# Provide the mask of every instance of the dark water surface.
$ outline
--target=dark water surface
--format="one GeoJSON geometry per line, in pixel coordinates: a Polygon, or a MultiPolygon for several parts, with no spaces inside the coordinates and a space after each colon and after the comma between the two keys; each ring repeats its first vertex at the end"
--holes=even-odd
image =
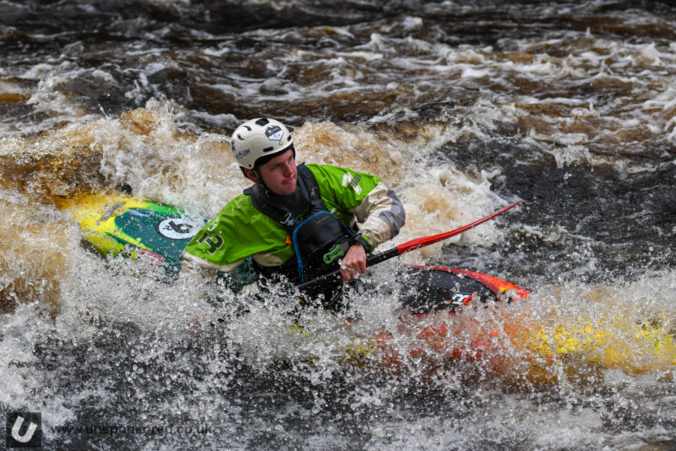
{"type": "MultiPolygon", "coordinates": [[[[675,350],[666,351],[660,338],[645,338],[649,325],[673,343],[676,318],[676,260],[673,252],[676,223],[676,9],[667,2],[602,0],[585,2],[257,1],[0,1],[0,404],[3,417],[14,411],[40,412],[45,449],[172,449],[199,448],[294,449],[673,449],[676,445],[675,350]],[[527,302],[474,314],[477,324],[497,322],[504,329],[523,313],[553,335],[576,330],[580,341],[603,334],[603,344],[548,358],[534,358],[516,347],[478,361],[433,362],[415,358],[399,369],[350,360],[348,349],[359,339],[399,327],[393,295],[403,282],[391,280],[392,262],[373,267],[367,281],[380,289],[352,296],[362,322],[348,325],[330,314],[309,311],[302,319],[308,335],[292,330],[288,299],[268,299],[236,322],[208,326],[232,306],[250,298],[224,293],[226,305],[217,309],[200,298],[202,280],[185,277],[168,286],[138,272],[153,271],[134,262],[102,259],[80,247],[81,231],[62,206],[84,194],[119,190],[186,208],[193,216],[208,219],[246,186],[228,151],[227,137],[241,121],[266,114],[294,126],[300,160],[343,165],[379,175],[397,190],[407,209],[407,223],[394,244],[460,227],[520,198],[523,206],[450,242],[407,255],[405,261],[467,268],[500,277],[532,291],[527,302]]],[[[412,336],[394,333],[395,348],[408,352],[412,336]]]]}

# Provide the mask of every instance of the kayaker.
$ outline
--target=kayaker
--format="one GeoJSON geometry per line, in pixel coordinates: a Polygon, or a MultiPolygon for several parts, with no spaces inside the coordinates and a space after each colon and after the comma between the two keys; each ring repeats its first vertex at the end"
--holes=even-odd
{"type": "Polygon", "coordinates": [[[183,253],[182,266],[197,266],[233,276],[241,282],[253,268],[257,274],[267,278],[281,274],[294,283],[308,281],[320,274],[339,268],[343,282],[348,282],[365,272],[367,255],[378,245],[396,236],[406,220],[403,205],[391,187],[376,176],[331,165],[309,164],[296,165],[296,154],[291,133],[281,122],[268,118],[257,118],[245,122],[234,131],[231,140],[231,150],[243,173],[254,184],[228,203],[192,240],[183,253]]]}

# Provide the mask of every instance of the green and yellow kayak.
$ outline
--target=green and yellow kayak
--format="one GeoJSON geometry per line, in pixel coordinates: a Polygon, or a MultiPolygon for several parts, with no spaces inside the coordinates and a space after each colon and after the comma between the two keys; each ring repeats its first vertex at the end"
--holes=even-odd
{"type": "MultiPolygon", "coordinates": [[[[602,321],[580,318],[573,320],[536,320],[526,314],[479,322],[460,312],[492,305],[496,300],[503,303],[523,301],[529,296],[529,291],[498,278],[468,270],[433,266],[402,266],[402,279],[407,287],[401,293],[401,321],[398,330],[383,330],[373,336],[357,338],[347,353],[348,358],[360,364],[366,361],[398,369],[422,360],[433,362],[433,367],[443,366],[444,362],[460,359],[469,360],[492,359],[491,365],[499,372],[517,371],[521,376],[542,380],[556,378],[555,364],[563,362],[581,362],[601,368],[618,368],[632,373],[656,370],[672,371],[676,364],[676,346],[673,332],[665,324],[632,324],[622,317],[606,318],[602,321]],[[402,336],[409,337],[406,346],[394,345],[402,336]]],[[[164,265],[168,272],[178,272],[181,252],[205,222],[194,219],[181,209],[119,194],[96,194],[70,200],[63,206],[80,225],[85,241],[103,255],[121,255],[132,258],[148,256],[164,265]]]]}

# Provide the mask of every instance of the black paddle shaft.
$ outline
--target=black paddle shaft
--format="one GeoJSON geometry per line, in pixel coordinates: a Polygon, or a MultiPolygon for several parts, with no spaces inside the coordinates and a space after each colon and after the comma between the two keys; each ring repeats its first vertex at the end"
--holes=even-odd
{"type": "MultiPolygon", "coordinates": [[[[520,200],[510,205],[499,210],[483,218],[451,231],[427,237],[423,237],[409,241],[387,251],[367,257],[367,265],[373,265],[410,251],[436,243],[449,238],[479,225],[509,210],[522,202],[520,200]]],[[[298,286],[301,290],[319,283],[337,280],[340,276],[340,269],[326,274],[316,279],[303,283],[298,286]]]]}
{"type": "MultiPolygon", "coordinates": [[[[340,270],[335,270],[310,281],[298,285],[298,289],[302,290],[320,283],[337,280],[341,277],[340,270]]],[[[400,255],[399,250],[395,247],[384,252],[368,256],[366,261],[368,266],[376,264],[400,255]]]]}

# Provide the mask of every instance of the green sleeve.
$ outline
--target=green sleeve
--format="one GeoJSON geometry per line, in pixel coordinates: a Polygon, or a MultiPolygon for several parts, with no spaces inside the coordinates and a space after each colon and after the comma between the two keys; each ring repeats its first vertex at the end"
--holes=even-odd
{"type": "Polygon", "coordinates": [[[358,222],[359,233],[371,247],[371,251],[376,246],[396,236],[405,222],[405,211],[402,203],[392,188],[377,177],[372,175],[339,167],[322,165],[306,165],[314,174],[320,189],[321,195],[328,209],[338,217],[345,225],[352,226],[358,222]]]}
{"type": "Polygon", "coordinates": [[[293,249],[287,242],[287,232],[272,219],[258,212],[247,195],[240,195],[227,204],[205,227],[198,232],[185,249],[186,253],[215,269],[230,271],[242,262],[246,257],[261,253],[266,253],[285,261],[293,256],[293,249]]]}
{"type": "Polygon", "coordinates": [[[352,215],[351,211],[360,206],[369,194],[381,181],[379,177],[341,167],[326,165],[306,164],[315,177],[320,190],[321,196],[328,210],[335,214],[343,223],[350,224],[352,220],[352,215]]]}

